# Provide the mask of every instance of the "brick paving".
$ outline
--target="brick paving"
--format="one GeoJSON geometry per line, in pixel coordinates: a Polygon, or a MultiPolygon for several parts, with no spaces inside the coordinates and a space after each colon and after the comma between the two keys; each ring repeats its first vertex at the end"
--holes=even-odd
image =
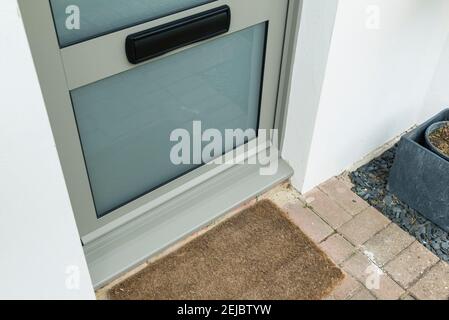
{"type": "Polygon", "coordinates": [[[411,246],[406,249],[384,267],[385,269],[393,278],[397,282],[404,288],[409,288],[418,279],[422,277],[425,272],[439,261],[439,258],[422,246],[419,242],[415,241],[411,246]]]}
{"type": "Polygon", "coordinates": [[[441,261],[431,269],[422,277],[416,283],[410,290],[410,291],[415,297],[419,299],[434,300],[445,300],[449,295],[449,264],[443,261],[441,261]]]}
{"type": "Polygon", "coordinates": [[[290,219],[302,229],[344,272],[346,276],[342,282],[325,300],[405,300],[430,299],[449,300],[449,264],[441,260],[382,214],[352,192],[350,183],[345,176],[331,179],[304,195],[300,195],[289,186],[285,184],[277,187],[261,198],[275,199],[277,204],[286,211],[290,219]]]}

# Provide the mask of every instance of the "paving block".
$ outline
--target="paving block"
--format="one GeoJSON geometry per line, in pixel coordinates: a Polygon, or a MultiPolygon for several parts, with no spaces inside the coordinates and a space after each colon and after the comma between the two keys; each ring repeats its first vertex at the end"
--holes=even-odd
{"type": "Polygon", "coordinates": [[[374,295],[379,299],[384,300],[397,300],[406,292],[366,256],[359,252],[343,263],[343,269],[348,273],[361,282],[374,295]]]}
{"type": "Polygon", "coordinates": [[[320,244],[320,248],[337,264],[340,264],[353,254],[356,248],[339,234],[334,234],[320,244]]]}
{"type": "Polygon", "coordinates": [[[348,183],[336,178],[332,178],[318,187],[322,190],[332,199],[336,202],[349,213],[354,216],[361,212],[370,206],[370,205],[352,191],[348,183]]]}
{"type": "Polygon", "coordinates": [[[284,208],[292,222],[296,224],[307,236],[311,238],[314,242],[319,243],[332,234],[335,231],[328,225],[317,215],[311,210],[298,201],[299,202],[293,203],[288,203],[284,208]]]}
{"type": "Polygon", "coordinates": [[[364,301],[367,300],[377,300],[375,296],[367,289],[365,288],[363,288],[360,290],[351,297],[350,300],[364,301]]]}
{"type": "Polygon", "coordinates": [[[378,265],[382,266],[394,258],[402,251],[412,244],[415,240],[414,238],[395,224],[391,223],[387,228],[383,230],[365,243],[364,249],[372,254],[373,259],[378,265]]]}
{"type": "Polygon", "coordinates": [[[414,295],[419,299],[424,300],[449,300],[449,265],[445,262],[441,261],[436,265],[421,279],[409,290],[414,295]]]}
{"type": "Polygon", "coordinates": [[[318,189],[315,189],[305,195],[306,202],[316,213],[332,227],[336,229],[352,219],[352,216],[348,213],[322,191],[318,189]]]}
{"type": "Polygon", "coordinates": [[[328,298],[328,299],[333,300],[346,300],[352,297],[352,296],[363,288],[362,284],[348,274],[345,274],[345,277],[343,281],[336,287],[328,298]]]}
{"type": "Polygon", "coordinates": [[[388,219],[374,208],[370,207],[336,230],[340,233],[347,239],[353,243],[354,245],[359,246],[363,244],[380,231],[386,227],[390,223],[389,219],[388,219]]]}
{"type": "Polygon", "coordinates": [[[439,258],[432,253],[419,243],[416,240],[412,245],[405,250],[394,259],[386,265],[385,269],[395,281],[399,283],[403,288],[407,288],[420,277],[421,277],[426,270],[438,262],[439,258]]]}

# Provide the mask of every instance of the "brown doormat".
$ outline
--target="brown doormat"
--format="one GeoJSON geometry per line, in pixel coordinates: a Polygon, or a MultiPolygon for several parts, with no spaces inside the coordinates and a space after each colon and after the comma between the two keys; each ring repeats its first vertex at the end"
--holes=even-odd
{"type": "Polygon", "coordinates": [[[287,218],[286,214],[270,201],[264,200],[236,215],[169,255],[153,263],[138,273],[112,288],[109,293],[110,299],[125,300],[151,300],[180,299],[184,300],[225,299],[271,299],[275,300],[282,299],[320,299],[326,296],[345,276],[316,245],[297,227],[287,218]]]}

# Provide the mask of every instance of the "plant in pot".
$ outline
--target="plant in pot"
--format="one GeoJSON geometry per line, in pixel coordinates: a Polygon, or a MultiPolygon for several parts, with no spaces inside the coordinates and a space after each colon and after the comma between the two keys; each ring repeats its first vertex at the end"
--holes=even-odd
{"type": "Polygon", "coordinates": [[[442,157],[449,161],[449,121],[441,121],[430,125],[426,131],[425,136],[426,142],[430,149],[442,157]]]}

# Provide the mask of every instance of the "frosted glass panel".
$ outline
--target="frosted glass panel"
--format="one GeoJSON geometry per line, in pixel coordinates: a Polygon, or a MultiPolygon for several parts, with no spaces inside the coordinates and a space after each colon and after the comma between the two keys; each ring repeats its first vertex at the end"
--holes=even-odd
{"type": "Polygon", "coordinates": [[[168,15],[184,10],[215,1],[216,0],[50,0],[57,32],[61,47],[63,47],[92,38],[168,15]],[[79,29],[73,27],[72,13],[77,13],[69,6],[77,6],[79,9],[80,25],[79,29]],[[69,29],[66,23],[69,17],[69,29]]]}
{"type": "MultiPolygon", "coordinates": [[[[202,121],[202,129],[215,128],[222,132],[226,129],[257,129],[258,125],[266,27],[264,23],[192,48],[75,90],[71,92],[73,104],[98,217],[103,215],[198,167],[198,165],[173,165],[170,160],[170,150],[177,143],[169,141],[173,129],[184,128],[192,134],[193,121],[202,121]]],[[[224,146],[218,156],[236,146],[231,145],[224,146]]]]}

